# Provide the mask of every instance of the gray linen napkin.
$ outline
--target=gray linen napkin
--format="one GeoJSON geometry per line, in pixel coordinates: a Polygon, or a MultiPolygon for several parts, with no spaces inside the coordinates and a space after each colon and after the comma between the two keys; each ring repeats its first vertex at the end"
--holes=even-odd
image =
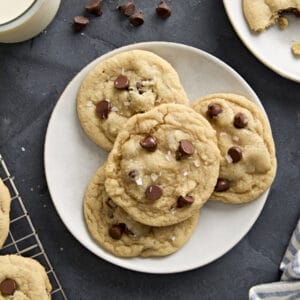
{"type": "Polygon", "coordinates": [[[280,269],[283,273],[280,282],[271,283],[267,284],[263,284],[252,287],[249,291],[249,300],[299,300],[300,298],[300,235],[300,218],[294,231],[287,249],[280,265],[280,269]]]}

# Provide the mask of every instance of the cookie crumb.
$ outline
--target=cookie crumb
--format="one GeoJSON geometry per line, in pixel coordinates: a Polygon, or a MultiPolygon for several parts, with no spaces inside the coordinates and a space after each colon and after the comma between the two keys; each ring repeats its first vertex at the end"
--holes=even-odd
{"type": "Polygon", "coordinates": [[[300,42],[295,42],[292,46],[292,51],[295,56],[300,56],[300,42]]]}
{"type": "Polygon", "coordinates": [[[286,29],[289,23],[288,24],[288,19],[286,17],[282,16],[278,19],[279,28],[282,30],[286,29]]]}

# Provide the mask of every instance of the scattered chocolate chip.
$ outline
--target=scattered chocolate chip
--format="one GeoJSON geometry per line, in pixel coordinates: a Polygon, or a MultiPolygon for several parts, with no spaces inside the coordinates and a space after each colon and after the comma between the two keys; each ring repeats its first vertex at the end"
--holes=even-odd
{"type": "Polygon", "coordinates": [[[242,152],[241,148],[237,146],[235,146],[231,147],[228,151],[228,155],[232,158],[232,162],[235,163],[239,162],[242,158],[242,152]]]}
{"type": "Polygon", "coordinates": [[[102,15],[101,4],[101,0],[90,0],[85,6],[86,11],[97,16],[101,16],[102,15]]]}
{"type": "Polygon", "coordinates": [[[177,203],[177,207],[181,208],[184,207],[192,205],[194,201],[194,198],[191,196],[180,196],[179,198],[178,196],[177,203]]]}
{"type": "Polygon", "coordinates": [[[108,101],[106,100],[102,100],[96,104],[96,112],[97,116],[101,119],[107,119],[110,112],[112,108],[112,104],[108,101]]]}
{"type": "Polygon", "coordinates": [[[221,105],[217,104],[210,104],[209,106],[208,104],[208,108],[207,112],[208,116],[212,119],[216,118],[221,112],[222,114],[223,109],[222,109],[221,105]]]}
{"type": "Polygon", "coordinates": [[[229,181],[227,179],[219,178],[217,181],[217,183],[215,187],[215,191],[218,192],[223,192],[228,190],[230,186],[229,181]]]}
{"type": "Polygon", "coordinates": [[[156,11],[157,15],[162,18],[164,19],[169,17],[171,14],[171,10],[170,8],[165,1],[161,1],[161,3],[157,6],[156,11]]]}
{"type": "Polygon", "coordinates": [[[135,12],[133,15],[132,14],[129,18],[130,23],[134,26],[136,27],[142,25],[144,22],[144,18],[141,11],[137,11],[139,12],[135,12]]]}
{"type": "Polygon", "coordinates": [[[3,280],[0,284],[0,290],[2,294],[2,295],[6,296],[13,295],[15,292],[17,288],[17,285],[15,280],[7,278],[8,279],[3,280]]]}
{"type": "Polygon", "coordinates": [[[139,173],[138,172],[136,169],[131,170],[128,174],[128,175],[130,179],[135,179],[136,177],[136,175],[137,177],[139,173]]]}
{"type": "Polygon", "coordinates": [[[135,10],[135,6],[134,2],[126,2],[122,4],[117,7],[117,9],[121,11],[125,16],[129,17],[134,14],[135,10]]]}
{"type": "Polygon", "coordinates": [[[154,201],[159,199],[162,195],[163,193],[162,188],[157,185],[152,185],[148,186],[145,193],[148,200],[154,201]]]}
{"type": "Polygon", "coordinates": [[[89,19],[83,16],[77,16],[75,17],[74,18],[74,22],[73,27],[75,32],[78,32],[82,30],[85,26],[89,24],[89,19]]]}
{"type": "Polygon", "coordinates": [[[153,151],[152,152],[156,150],[157,146],[157,140],[154,136],[149,134],[150,135],[148,135],[140,141],[140,146],[145,149],[149,151],[153,151]]]}
{"type": "Polygon", "coordinates": [[[137,81],[136,83],[136,87],[139,93],[139,94],[143,94],[144,93],[142,81],[137,81]]]}
{"type": "Polygon", "coordinates": [[[248,119],[246,115],[242,113],[239,113],[235,115],[234,120],[234,125],[235,127],[241,129],[239,128],[244,128],[246,127],[248,123],[248,119]]]}
{"type": "Polygon", "coordinates": [[[128,88],[129,84],[129,80],[126,76],[122,75],[119,75],[115,81],[114,80],[114,84],[115,88],[123,90],[128,88]]]}
{"type": "Polygon", "coordinates": [[[116,240],[122,239],[121,238],[126,228],[126,225],[123,223],[119,223],[121,224],[116,224],[111,226],[109,229],[109,233],[110,237],[116,240]]]}

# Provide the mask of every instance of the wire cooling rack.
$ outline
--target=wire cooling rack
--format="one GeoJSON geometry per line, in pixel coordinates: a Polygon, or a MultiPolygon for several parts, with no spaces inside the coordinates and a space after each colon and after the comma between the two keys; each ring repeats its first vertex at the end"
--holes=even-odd
{"type": "Polygon", "coordinates": [[[21,197],[15,185],[14,178],[10,173],[4,160],[0,153],[0,177],[9,189],[11,194],[11,211],[10,215],[11,219],[10,224],[10,232],[4,247],[0,250],[0,254],[18,254],[27,257],[33,258],[40,262],[45,268],[52,286],[52,291],[51,295],[53,300],[67,299],[66,295],[54,270],[33,225],[30,217],[25,207],[21,197]]]}

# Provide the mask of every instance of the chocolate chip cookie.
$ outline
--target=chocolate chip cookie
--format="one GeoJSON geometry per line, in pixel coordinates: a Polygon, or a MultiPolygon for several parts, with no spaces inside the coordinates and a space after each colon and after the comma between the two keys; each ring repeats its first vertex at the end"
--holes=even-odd
{"type": "Polygon", "coordinates": [[[10,218],[9,220],[10,207],[11,199],[10,194],[8,189],[0,178],[0,249],[1,249],[8,235],[9,230],[9,226],[10,218]]]}
{"type": "Polygon", "coordinates": [[[47,300],[51,299],[50,293],[52,288],[44,268],[36,260],[16,255],[6,255],[4,256],[0,256],[0,299],[41,300],[47,300]]]}
{"type": "Polygon", "coordinates": [[[300,17],[300,2],[292,0],[243,0],[243,6],[244,14],[251,30],[259,32],[264,30],[270,26],[277,22],[282,14],[288,13],[292,13],[300,17]]]}
{"type": "Polygon", "coordinates": [[[159,105],[165,103],[173,103],[188,104],[188,100],[177,73],[169,63],[160,57],[150,52],[141,50],[134,50],[118,54],[98,64],[88,75],[83,82],[78,93],[77,104],[77,109],[80,122],[87,135],[97,144],[110,152],[117,135],[129,118],[136,114],[146,112],[159,105]]]}
{"type": "Polygon", "coordinates": [[[206,119],[187,106],[176,104],[163,104],[146,113],[137,115],[130,119],[119,134],[106,164],[106,180],[105,185],[108,195],[136,221],[151,226],[165,226],[175,224],[185,220],[193,215],[207,200],[213,191],[218,177],[220,156],[216,141],[216,133],[206,119]]]}
{"type": "Polygon", "coordinates": [[[193,108],[208,120],[216,131],[218,139],[218,145],[221,153],[220,174],[213,194],[211,199],[220,200],[230,203],[242,203],[254,200],[269,188],[274,179],[276,171],[276,163],[275,148],[270,127],[268,122],[264,114],[256,104],[242,96],[233,94],[215,94],[204,97],[193,104],[193,108]]]}
{"type": "Polygon", "coordinates": [[[199,213],[197,212],[190,218],[178,224],[164,227],[152,227],[136,222],[121,208],[117,206],[107,194],[104,186],[105,176],[104,167],[101,167],[93,176],[86,191],[84,205],[84,213],[86,224],[93,239],[108,251],[117,256],[125,257],[144,256],[142,257],[155,256],[164,256],[172,253],[178,250],[189,238],[197,225],[199,213]]]}

